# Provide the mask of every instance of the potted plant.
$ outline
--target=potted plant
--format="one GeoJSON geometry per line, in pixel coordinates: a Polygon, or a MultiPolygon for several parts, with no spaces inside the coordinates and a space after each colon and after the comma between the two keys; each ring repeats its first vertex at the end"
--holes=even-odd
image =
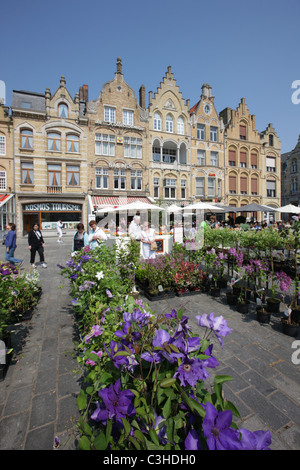
{"type": "Polygon", "coordinates": [[[292,308],[289,306],[285,306],[284,314],[282,318],[281,317],[282,332],[287,335],[293,337],[297,336],[298,334],[299,327],[299,323],[293,321],[291,316],[292,312],[292,308]]]}

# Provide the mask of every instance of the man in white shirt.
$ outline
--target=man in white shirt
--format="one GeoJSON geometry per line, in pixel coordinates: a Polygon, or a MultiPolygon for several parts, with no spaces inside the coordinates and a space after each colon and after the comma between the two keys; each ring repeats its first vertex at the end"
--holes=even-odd
{"type": "Polygon", "coordinates": [[[130,237],[136,239],[134,240],[140,241],[141,239],[141,231],[140,220],[140,216],[135,215],[129,226],[129,235],[130,237]]]}
{"type": "Polygon", "coordinates": [[[57,224],[57,228],[58,238],[57,242],[62,243],[63,243],[62,240],[62,232],[63,224],[61,220],[58,220],[57,224]]]}

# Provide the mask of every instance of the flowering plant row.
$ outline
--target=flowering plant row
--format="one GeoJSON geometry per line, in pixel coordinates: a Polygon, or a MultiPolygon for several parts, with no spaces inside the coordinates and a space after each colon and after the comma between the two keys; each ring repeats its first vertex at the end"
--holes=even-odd
{"type": "Polygon", "coordinates": [[[155,315],[148,305],[134,298],[118,284],[115,275],[117,264],[113,251],[109,254],[105,247],[98,247],[91,253],[82,251],[76,254],[62,272],[73,280],[72,288],[76,313],[86,321],[79,323],[81,337],[78,346],[78,360],[84,368],[84,382],[77,401],[82,417],[78,420],[79,449],[114,450],[170,450],[229,449],[233,450],[252,449],[269,449],[271,438],[269,431],[251,432],[245,429],[239,429],[233,420],[240,415],[235,406],[223,396],[222,387],[226,381],[233,380],[230,376],[214,375],[212,390],[206,383],[219,364],[214,354],[214,339],[223,349],[223,338],[232,332],[223,316],[215,317],[213,313],[196,316],[198,326],[196,334],[189,325],[189,319],[181,311],[155,315]],[[74,273],[78,274],[74,283],[74,273]]]}
{"type": "Polygon", "coordinates": [[[0,265],[0,296],[1,300],[0,309],[0,340],[6,337],[8,333],[8,329],[9,325],[21,319],[23,314],[34,307],[38,301],[38,295],[41,289],[40,284],[39,274],[36,270],[31,273],[20,274],[18,270],[12,266],[2,263],[0,265]]]}

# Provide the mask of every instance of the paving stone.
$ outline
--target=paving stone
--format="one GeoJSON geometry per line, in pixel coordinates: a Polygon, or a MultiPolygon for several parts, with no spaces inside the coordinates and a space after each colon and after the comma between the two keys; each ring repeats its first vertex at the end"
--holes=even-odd
{"type": "Polygon", "coordinates": [[[23,450],[24,441],[24,437],[26,433],[28,422],[30,418],[30,412],[25,412],[1,419],[0,432],[0,450],[23,450]]]}
{"type": "Polygon", "coordinates": [[[32,385],[29,386],[15,389],[10,393],[7,401],[5,407],[4,411],[3,416],[7,416],[25,411],[29,409],[31,405],[32,385]]]}
{"type": "Polygon", "coordinates": [[[54,424],[52,423],[50,424],[31,431],[27,434],[27,438],[26,438],[24,450],[53,450],[54,440],[55,436],[54,435],[54,424]]]}
{"type": "Polygon", "coordinates": [[[273,430],[277,431],[281,428],[289,423],[291,420],[276,407],[264,396],[253,387],[250,387],[245,390],[239,393],[239,397],[252,409],[254,413],[258,415],[266,425],[270,426],[273,430]]]}
{"type": "Polygon", "coordinates": [[[56,420],[56,392],[49,392],[41,395],[35,396],[32,401],[32,408],[30,424],[30,430],[34,429],[43,425],[48,424],[56,420]]]}
{"type": "Polygon", "coordinates": [[[263,377],[255,371],[253,370],[248,370],[248,371],[242,374],[242,378],[252,386],[256,388],[261,393],[265,396],[269,395],[270,394],[275,391],[275,387],[263,377]]]}

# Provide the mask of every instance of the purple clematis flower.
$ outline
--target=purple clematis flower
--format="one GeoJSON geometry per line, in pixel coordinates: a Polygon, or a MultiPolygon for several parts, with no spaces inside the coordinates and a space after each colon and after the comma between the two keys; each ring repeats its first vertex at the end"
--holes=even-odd
{"type": "Polygon", "coordinates": [[[98,407],[92,415],[91,418],[97,421],[105,421],[108,419],[116,418],[114,419],[122,424],[121,418],[125,418],[127,416],[134,416],[136,413],[133,403],[134,395],[130,390],[121,391],[121,382],[119,378],[115,384],[111,384],[108,388],[104,388],[97,393],[102,400],[102,404],[98,407]]]}
{"type": "Polygon", "coordinates": [[[112,293],[111,293],[109,289],[106,289],[106,293],[109,298],[113,298],[114,297],[112,293]]]}
{"type": "Polygon", "coordinates": [[[202,448],[198,434],[196,430],[191,430],[188,434],[184,442],[185,450],[202,450],[202,448]]]}
{"type": "Polygon", "coordinates": [[[241,441],[242,446],[244,450],[270,450],[269,446],[271,445],[271,435],[269,431],[263,431],[261,430],[253,432],[243,428],[239,430],[242,436],[241,441]]]}
{"type": "Polygon", "coordinates": [[[85,343],[88,343],[92,337],[96,337],[102,335],[104,328],[102,328],[98,325],[94,325],[91,330],[90,334],[85,336],[84,341],[85,339],[85,343]]]}
{"type": "Polygon", "coordinates": [[[198,380],[205,380],[209,375],[205,368],[205,362],[197,358],[196,359],[185,357],[185,358],[180,365],[175,373],[173,377],[179,379],[181,386],[185,387],[191,385],[189,386],[195,387],[198,380]]]}
{"type": "Polygon", "coordinates": [[[229,410],[218,412],[216,408],[208,401],[206,404],[206,414],[203,420],[203,430],[209,450],[242,450],[243,448],[239,436],[239,431],[230,427],[232,423],[232,412],[229,410]]]}
{"type": "Polygon", "coordinates": [[[199,326],[205,327],[212,330],[215,335],[220,343],[221,347],[223,347],[223,342],[221,337],[224,337],[228,335],[232,330],[232,329],[227,326],[227,321],[223,318],[225,317],[221,316],[214,318],[214,313],[210,313],[208,316],[205,312],[202,316],[197,314],[196,318],[199,326]]]}

